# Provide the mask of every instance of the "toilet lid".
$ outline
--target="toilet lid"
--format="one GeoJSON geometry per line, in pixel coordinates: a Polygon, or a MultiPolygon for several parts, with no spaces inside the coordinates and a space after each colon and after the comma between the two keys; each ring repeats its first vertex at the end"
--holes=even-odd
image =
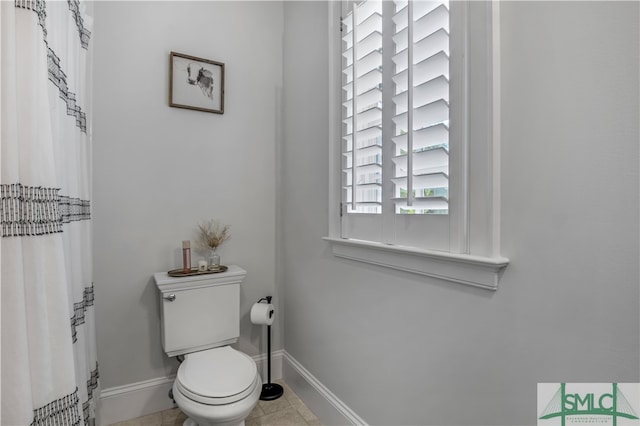
{"type": "Polygon", "coordinates": [[[226,402],[235,395],[241,399],[246,391],[250,392],[257,377],[257,370],[255,362],[247,355],[235,350],[228,346],[198,352],[186,355],[177,372],[177,385],[185,395],[200,402],[212,404],[226,402]]]}

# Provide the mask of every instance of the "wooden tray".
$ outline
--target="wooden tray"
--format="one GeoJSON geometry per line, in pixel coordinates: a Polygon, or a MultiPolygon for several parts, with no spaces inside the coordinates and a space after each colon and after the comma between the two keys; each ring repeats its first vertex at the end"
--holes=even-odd
{"type": "Polygon", "coordinates": [[[211,274],[220,273],[227,271],[228,267],[221,264],[218,269],[212,270],[203,271],[199,271],[198,268],[191,268],[190,272],[185,272],[183,268],[168,271],[167,274],[172,277],[181,277],[194,276],[211,274]]]}

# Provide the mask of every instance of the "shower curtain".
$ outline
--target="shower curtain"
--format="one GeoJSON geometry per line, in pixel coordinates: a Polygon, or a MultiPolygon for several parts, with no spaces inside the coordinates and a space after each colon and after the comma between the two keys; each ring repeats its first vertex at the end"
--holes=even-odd
{"type": "Polygon", "coordinates": [[[0,425],[89,425],[95,423],[99,375],[96,355],[91,240],[91,147],[90,126],[91,4],[78,1],[13,0],[0,2],[0,51],[1,147],[0,218],[2,230],[1,249],[1,404],[0,425]]]}

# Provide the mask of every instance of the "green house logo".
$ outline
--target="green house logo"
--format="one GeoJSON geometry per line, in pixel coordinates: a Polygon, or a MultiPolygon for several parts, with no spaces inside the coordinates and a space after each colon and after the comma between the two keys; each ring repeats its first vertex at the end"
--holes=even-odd
{"type": "Polygon", "coordinates": [[[538,384],[539,408],[541,401],[541,386],[557,386],[557,389],[538,417],[538,425],[550,426],[555,425],[565,426],[570,425],[593,424],[618,426],[631,425],[640,425],[640,420],[636,411],[639,404],[638,384],[629,384],[633,394],[631,401],[624,394],[617,383],[596,384],[578,383],[562,383],[558,384],[538,384]]]}

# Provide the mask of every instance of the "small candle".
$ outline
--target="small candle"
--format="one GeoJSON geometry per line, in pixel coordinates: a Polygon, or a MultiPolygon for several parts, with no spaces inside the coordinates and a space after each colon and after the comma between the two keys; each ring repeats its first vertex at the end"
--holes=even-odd
{"type": "Polygon", "coordinates": [[[207,271],[208,265],[207,261],[205,260],[199,260],[198,263],[198,270],[202,272],[207,271]]]}

